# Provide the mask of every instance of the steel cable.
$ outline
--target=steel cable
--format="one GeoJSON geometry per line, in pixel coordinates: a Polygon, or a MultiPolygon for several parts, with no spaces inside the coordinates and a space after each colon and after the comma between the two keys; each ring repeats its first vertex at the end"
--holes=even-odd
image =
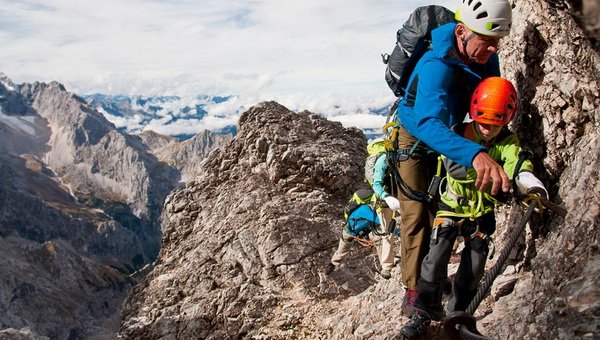
{"type": "MultiPolygon", "coordinates": [[[[509,239],[502,250],[498,259],[490,271],[487,272],[484,279],[475,296],[465,311],[469,315],[473,315],[479,305],[490,289],[493,282],[498,275],[516,242],[524,230],[531,216],[535,210],[536,206],[535,202],[530,202],[530,203],[525,213],[522,217],[517,227],[509,237],[509,239]]],[[[477,329],[471,330],[463,324],[457,325],[457,326],[457,328],[461,339],[474,340],[488,340],[488,337],[474,333],[477,329]]]]}
{"type": "Polygon", "coordinates": [[[471,302],[466,310],[467,313],[473,315],[475,311],[491,287],[492,283],[498,275],[516,242],[525,228],[529,219],[535,210],[536,205],[532,202],[527,209],[518,226],[510,236],[509,239],[500,253],[500,255],[491,270],[486,273],[483,282],[479,288],[476,295],[471,302]]]}

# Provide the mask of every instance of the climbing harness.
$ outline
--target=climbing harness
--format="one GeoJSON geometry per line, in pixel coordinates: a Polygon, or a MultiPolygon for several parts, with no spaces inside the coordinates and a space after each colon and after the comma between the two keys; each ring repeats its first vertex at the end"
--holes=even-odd
{"type": "MultiPolygon", "coordinates": [[[[465,197],[458,195],[452,191],[451,187],[447,186],[446,191],[447,195],[454,200],[460,205],[468,208],[468,212],[464,213],[458,213],[446,210],[437,211],[436,218],[447,218],[454,221],[454,225],[459,229],[459,235],[462,225],[465,223],[474,223],[476,230],[466,237],[471,239],[478,237],[487,242],[490,247],[488,259],[493,259],[495,252],[495,242],[491,236],[481,231],[480,228],[479,218],[486,214],[483,207],[484,195],[480,190],[476,192],[477,197],[476,201],[468,201],[465,197]],[[452,218],[460,219],[457,221],[452,220],[452,218]]],[[[431,233],[437,234],[437,227],[434,225],[431,233]]],[[[485,195],[490,201],[491,196],[485,195]]]]}
{"type": "Polygon", "coordinates": [[[488,245],[491,245],[489,253],[488,259],[493,259],[495,252],[495,244],[493,238],[489,235],[481,231],[479,221],[477,220],[472,221],[466,218],[462,218],[459,220],[454,220],[446,216],[451,214],[439,214],[444,215],[443,217],[439,216],[436,217],[433,224],[431,234],[431,238],[432,242],[437,242],[438,233],[440,228],[447,227],[454,227],[458,229],[457,231],[458,235],[462,235],[461,231],[463,227],[466,223],[475,223],[476,230],[470,234],[464,237],[468,239],[472,239],[477,237],[480,238],[488,243],[488,245]]]}
{"type": "Polygon", "coordinates": [[[419,202],[430,203],[435,198],[441,180],[442,164],[441,159],[438,154],[438,164],[436,175],[433,177],[426,192],[421,192],[412,188],[403,180],[398,171],[398,163],[407,160],[416,154],[426,157],[430,157],[437,153],[418,140],[408,149],[400,149],[398,143],[398,138],[400,131],[400,125],[397,119],[396,113],[396,109],[399,103],[402,98],[398,98],[392,106],[383,126],[384,142],[391,173],[392,181],[398,191],[408,198],[419,202]]]}
{"type": "MultiPolygon", "coordinates": [[[[427,203],[432,202],[435,198],[442,179],[442,164],[441,157],[438,155],[438,163],[436,173],[432,178],[430,183],[426,192],[420,192],[410,187],[402,178],[398,170],[397,164],[410,158],[415,152],[420,142],[418,139],[409,150],[402,149],[392,153],[388,152],[388,157],[390,160],[390,165],[392,178],[398,189],[403,195],[412,200],[427,203]]],[[[428,151],[432,153],[434,151],[428,151]]]]}

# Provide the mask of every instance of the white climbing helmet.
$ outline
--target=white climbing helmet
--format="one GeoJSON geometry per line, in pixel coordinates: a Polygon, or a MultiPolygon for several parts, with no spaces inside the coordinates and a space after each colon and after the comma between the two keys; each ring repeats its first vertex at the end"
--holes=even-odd
{"type": "Polygon", "coordinates": [[[486,36],[501,37],[508,35],[509,33],[512,21],[512,10],[508,0],[461,0],[455,13],[455,19],[463,23],[472,31],[486,36]]]}

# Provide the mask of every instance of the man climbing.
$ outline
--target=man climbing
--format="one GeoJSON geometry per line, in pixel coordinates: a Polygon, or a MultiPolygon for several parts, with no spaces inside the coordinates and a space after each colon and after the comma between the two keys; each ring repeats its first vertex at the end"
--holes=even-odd
{"type": "MultiPolygon", "coordinates": [[[[410,77],[405,95],[398,105],[397,114],[399,126],[398,148],[411,151],[408,158],[397,163],[399,177],[413,192],[426,192],[436,166],[436,153],[442,154],[465,167],[473,167],[477,174],[475,185],[478,190],[484,191],[491,180],[493,195],[501,189],[504,193],[509,190],[509,180],[503,169],[487,153],[485,147],[456,134],[449,127],[461,122],[468,109],[470,94],[482,78],[500,75],[497,53],[499,39],[509,34],[511,22],[511,7],[508,0],[463,0],[459,4],[455,14],[456,22],[443,25],[431,31],[432,49],[421,57],[410,77]]],[[[402,284],[407,289],[403,303],[403,310],[410,313],[418,295],[417,286],[422,259],[427,252],[430,228],[436,209],[434,204],[417,200],[404,193],[399,196],[402,220],[401,251],[402,284]]]]}
{"type": "MultiPolygon", "coordinates": [[[[465,310],[477,292],[477,286],[483,275],[489,249],[488,244],[495,227],[494,205],[501,203],[498,198],[493,196],[490,189],[479,191],[476,183],[477,175],[473,168],[463,166],[448,158],[443,158],[447,172],[445,189],[440,198],[439,207],[434,223],[427,256],[423,260],[418,286],[419,295],[414,305],[415,312],[410,320],[401,330],[401,334],[407,338],[411,339],[424,334],[431,320],[440,320],[442,316],[442,286],[447,276],[447,267],[455,240],[459,236],[464,236],[465,246],[454,282],[451,296],[447,305],[447,311],[465,310]]],[[[494,160],[503,164],[503,169],[514,179],[518,193],[535,193],[545,198],[549,196],[541,181],[532,174],[533,167],[530,161],[520,157],[522,152],[518,137],[505,127],[513,118],[517,111],[517,94],[513,86],[508,80],[498,77],[491,77],[483,80],[474,91],[471,101],[470,116],[473,122],[457,125],[454,130],[465,138],[486,148],[488,153],[494,160]]]]}

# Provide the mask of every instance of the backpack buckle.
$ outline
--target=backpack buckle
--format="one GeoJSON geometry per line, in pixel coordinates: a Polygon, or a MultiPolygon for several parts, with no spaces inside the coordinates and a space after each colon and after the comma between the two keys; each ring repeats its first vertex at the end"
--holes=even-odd
{"type": "Polygon", "coordinates": [[[397,161],[401,161],[400,162],[408,160],[410,157],[409,153],[399,152],[397,157],[397,161]]]}

